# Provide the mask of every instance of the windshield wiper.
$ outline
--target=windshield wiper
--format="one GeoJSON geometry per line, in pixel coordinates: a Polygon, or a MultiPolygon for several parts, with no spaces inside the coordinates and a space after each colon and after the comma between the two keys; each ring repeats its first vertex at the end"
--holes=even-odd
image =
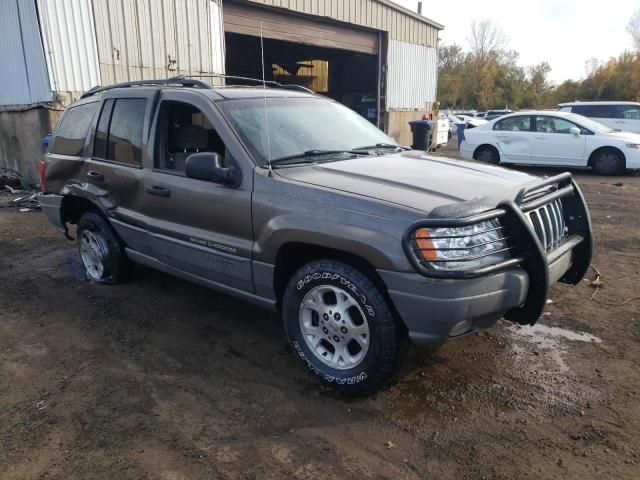
{"type": "Polygon", "coordinates": [[[403,151],[410,150],[410,148],[404,147],[399,145],[388,143],[378,143],[376,144],[367,146],[359,147],[352,149],[358,151],[362,150],[383,149],[393,149],[397,151],[403,151]]]}
{"type": "Polygon", "coordinates": [[[271,160],[271,165],[285,164],[290,163],[311,163],[316,161],[315,157],[330,155],[349,154],[354,155],[364,155],[365,153],[359,150],[327,150],[313,149],[315,150],[310,150],[300,153],[276,158],[271,160]],[[289,162],[293,160],[298,160],[295,162],[289,162]]]}

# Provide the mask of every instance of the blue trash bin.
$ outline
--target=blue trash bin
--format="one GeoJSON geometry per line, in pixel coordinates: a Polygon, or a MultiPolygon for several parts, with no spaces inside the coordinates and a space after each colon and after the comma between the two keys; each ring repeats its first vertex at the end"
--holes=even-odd
{"type": "Polygon", "coordinates": [[[465,139],[464,135],[464,131],[466,127],[466,123],[457,123],[457,127],[458,145],[458,149],[460,149],[461,142],[465,139]]]}

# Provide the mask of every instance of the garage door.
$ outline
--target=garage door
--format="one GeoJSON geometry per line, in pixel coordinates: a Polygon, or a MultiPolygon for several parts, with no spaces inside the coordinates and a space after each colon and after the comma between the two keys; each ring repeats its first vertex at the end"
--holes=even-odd
{"type": "Polygon", "coordinates": [[[256,36],[260,36],[262,21],[262,33],[264,37],[274,39],[323,47],[340,49],[369,54],[378,54],[378,37],[377,33],[316,20],[275,10],[260,8],[238,4],[232,4],[225,2],[223,15],[225,32],[256,36]]]}

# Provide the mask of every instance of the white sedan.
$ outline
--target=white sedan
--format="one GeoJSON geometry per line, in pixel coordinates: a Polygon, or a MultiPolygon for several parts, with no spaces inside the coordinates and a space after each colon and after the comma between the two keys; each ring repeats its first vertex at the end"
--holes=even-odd
{"type": "Polygon", "coordinates": [[[460,147],[461,154],[466,158],[497,164],[502,163],[559,166],[591,167],[598,173],[606,175],[622,174],[625,169],[640,169],[640,134],[615,130],[595,121],[577,114],[555,111],[528,111],[504,116],[473,129],[465,131],[465,138],[460,147]]]}

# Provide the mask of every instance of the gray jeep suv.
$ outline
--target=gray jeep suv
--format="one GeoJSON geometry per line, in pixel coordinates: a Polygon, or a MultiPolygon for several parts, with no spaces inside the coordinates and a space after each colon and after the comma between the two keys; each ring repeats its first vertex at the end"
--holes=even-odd
{"type": "Polygon", "coordinates": [[[321,380],[346,393],[369,393],[381,387],[392,375],[409,344],[435,344],[489,327],[502,317],[523,324],[534,324],[543,310],[550,285],[556,281],[577,284],[588,269],[592,251],[591,223],[581,191],[568,173],[544,179],[482,163],[436,157],[402,147],[358,114],[327,98],[292,88],[214,87],[197,80],[181,78],[131,83],[91,90],[63,114],[40,168],[42,189],[40,201],[50,221],[70,238],[66,225],[74,223],[80,256],[90,280],[113,283],[125,280],[133,261],[281,312],[288,339],[296,356],[321,380]]]}

